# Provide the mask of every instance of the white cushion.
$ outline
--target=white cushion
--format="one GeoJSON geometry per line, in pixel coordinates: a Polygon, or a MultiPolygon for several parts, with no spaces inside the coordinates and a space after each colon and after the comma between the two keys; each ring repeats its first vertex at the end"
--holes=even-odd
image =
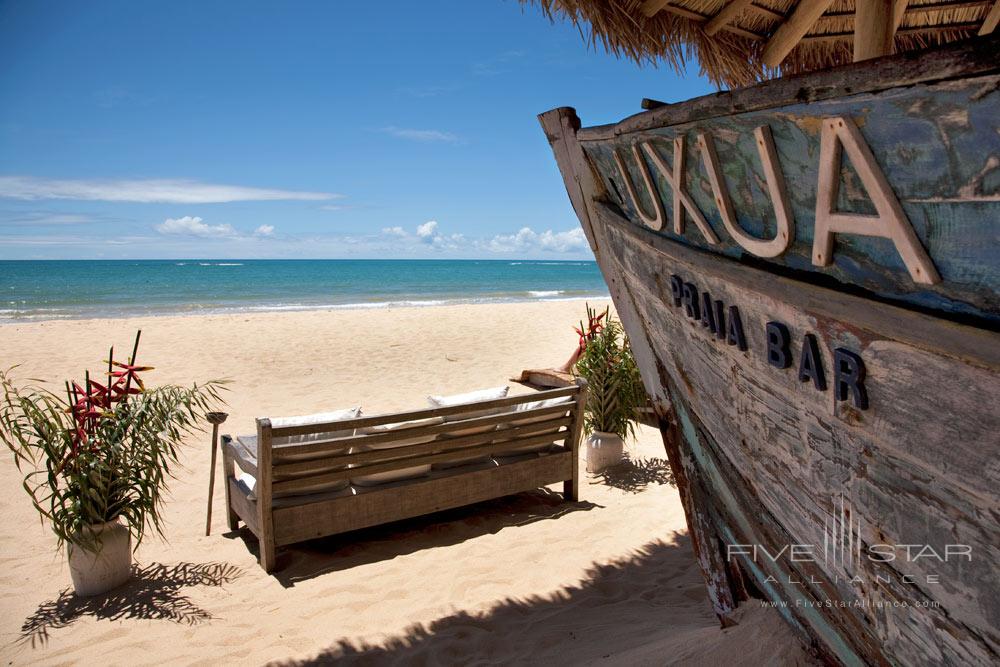
{"type": "MultiPolygon", "coordinates": [[[[432,395],[427,397],[431,407],[447,407],[482,401],[494,400],[505,398],[509,391],[509,386],[501,386],[448,396],[432,395]]],[[[446,422],[489,416],[503,413],[504,408],[492,408],[483,410],[473,411],[459,415],[450,415],[445,417],[446,422]]],[[[457,429],[446,433],[441,437],[457,437],[482,433],[496,430],[496,425],[490,426],[477,426],[457,429]]],[[[489,458],[485,454],[433,465],[437,468],[448,468],[475,463],[483,462],[489,458]]]]}
{"type": "MultiPolygon", "coordinates": [[[[305,426],[352,419],[359,417],[361,410],[360,406],[346,409],[306,415],[287,417],[278,417],[269,419],[273,428],[298,426],[305,426]]],[[[350,430],[337,430],[293,436],[277,437],[272,439],[273,445],[297,444],[329,439],[352,436],[354,432],[350,430]]]]}
{"type": "MultiPolygon", "coordinates": [[[[304,461],[329,456],[332,452],[294,454],[294,445],[350,436],[354,435],[354,429],[348,429],[272,438],[272,447],[286,450],[283,454],[287,461],[304,461]]],[[[298,416],[269,418],[273,428],[311,425],[357,418],[361,411],[360,406],[346,409],[298,416]]],[[[288,497],[342,490],[349,486],[349,481],[344,479],[331,482],[324,482],[311,485],[293,492],[275,492],[273,498],[288,497]]],[[[258,445],[256,436],[238,437],[237,455],[257,467],[258,445]]],[[[256,487],[256,479],[250,474],[240,471],[240,478],[253,492],[256,487]]],[[[315,474],[342,469],[339,467],[332,467],[327,470],[321,471],[317,470],[315,474]]]]}
{"type": "MultiPolygon", "coordinates": [[[[387,472],[362,475],[351,478],[351,483],[361,486],[368,486],[381,484],[424,476],[431,470],[431,465],[425,464],[387,472]]],[[[428,426],[444,423],[444,419],[440,417],[431,418],[367,427],[357,430],[359,435],[372,435],[386,433],[421,426],[428,426]]],[[[410,446],[430,442],[436,439],[437,435],[431,434],[387,442],[370,444],[362,443],[355,447],[354,451],[386,450],[410,446]]],[[[387,457],[385,461],[391,461],[392,457],[387,457]]]]}
{"type": "Polygon", "coordinates": [[[509,386],[499,386],[465,393],[447,396],[431,395],[427,397],[429,402],[432,407],[445,407],[483,401],[494,400],[505,398],[508,394],[509,390],[509,386]]]}
{"type": "MultiPolygon", "coordinates": [[[[340,490],[346,488],[349,484],[347,479],[337,481],[316,483],[292,492],[278,492],[273,494],[273,498],[279,498],[314,494],[340,490]]],[[[255,436],[237,438],[235,452],[236,456],[257,468],[257,440],[255,436]]],[[[255,491],[256,485],[256,480],[254,476],[239,468],[238,477],[251,491],[255,491]]],[[[320,474],[324,472],[332,472],[344,468],[339,466],[335,466],[323,469],[319,469],[308,474],[320,474]]]]}
{"type": "MultiPolygon", "coordinates": [[[[509,427],[517,427],[551,420],[559,416],[554,414],[524,417],[520,419],[516,419],[516,413],[528,411],[534,409],[565,405],[568,411],[573,400],[573,396],[566,396],[519,404],[515,408],[513,414],[514,418],[509,423],[509,427]]],[[[541,443],[543,444],[529,445],[496,451],[496,456],[506,456],[545,451],[551,448],[553,443],[541,443]]],[[[534,435],[540,435],[551,432],[555,433],[560,429],[554,428],[550,430],[540,431],[534,435]]]]}

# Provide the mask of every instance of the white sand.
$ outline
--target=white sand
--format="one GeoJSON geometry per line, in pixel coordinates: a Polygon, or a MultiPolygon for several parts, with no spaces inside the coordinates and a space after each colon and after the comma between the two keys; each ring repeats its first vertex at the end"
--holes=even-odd
{"type": "MultiPolygon", "coordinates": [[[[591,476],[582,485],[582,502],[567,505],[554,493],[541,491],[279,550],[279,573],[269,577],[257,566],[249,533],[226,534],[221,482],[216,485],[214,535],[203,536],[210,443],[207,435],[190,443],[166,508],[166,538],[145,541],[135,557],[143,575],[107,598],[82,602],[68,593],[69,572],[48,528],[40,525],[9,455],[0,461],[0,558],[0,653],[6,663],[197,664],[289,662],[350,657],[373,663],[450,664],[532,662],[551,664],[805,664],[810,659],[775,612],[747,603],[740,626],[719,630],[693,557],[677,492],[662,480],[667,471],[654,461],[645,484],[623,490],[591,476]]],[[[22,364],[19,377],[78,378],[86,366],[96,371],[110,343],[126,351],[137,327],[144,329],[139,361],[158,367],[145,377],[154,384],[222,378],[232,379],[226,432],[251,432],[254,416],[298,414],[361,405],[368,413],[422,407],[427,393],[447,394],[502,384],[522,369],[562,363],[577,342],[570,327],[584,314],[582,302],[53,322],[0,326],[0,365],[22,364]]],[[[645,428],[629,453],[637,460],[666,458],[657,431],[645,428]]]]}

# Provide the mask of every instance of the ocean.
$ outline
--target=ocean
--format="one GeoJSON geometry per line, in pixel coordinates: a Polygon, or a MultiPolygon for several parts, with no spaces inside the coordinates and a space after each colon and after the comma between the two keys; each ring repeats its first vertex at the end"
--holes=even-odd
{"type": "Polygon", "coordinates": [[[595,261],[437,260],[129,260],[81,261],[0,261],[0,322],[180,314],[428,306],[455,303],[484,303],[597,298],[609,295],[595,261]]]}

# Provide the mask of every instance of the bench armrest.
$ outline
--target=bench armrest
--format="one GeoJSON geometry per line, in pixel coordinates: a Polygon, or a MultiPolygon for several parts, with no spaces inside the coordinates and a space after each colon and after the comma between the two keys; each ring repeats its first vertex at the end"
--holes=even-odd
{"type": "Polygon", "coordinates": [[[256,458],[251,456],[239,443],[239,441],[227,436],[223,438],[223,449],[228,456],[241,470],[257,479],[259,476],[256,458]]]}

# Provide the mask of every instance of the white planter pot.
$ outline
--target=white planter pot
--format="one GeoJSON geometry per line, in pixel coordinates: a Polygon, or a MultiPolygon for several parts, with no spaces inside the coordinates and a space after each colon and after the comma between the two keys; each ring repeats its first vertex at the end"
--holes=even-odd
{"type": "Polygon", "coordinates": [[[89,551],[72,543],[67,544],[68,558],[71,576],[75,591],[78,596],[93,596],[102,594],[125,583],[131,577],[131,537],[127,528],[116,520],[111,522],[90,526],[84,529],[98,540],[97,552],[89,551]]]}
{"type": "Polygon", "coordinates": [[[617,434],[595,431],[587,438],[585,454],[586,460],[586,470],[593,473],[600,472],[609,467],[621,462],[623,455],[624,445],[623,441],[617,434]]]}

